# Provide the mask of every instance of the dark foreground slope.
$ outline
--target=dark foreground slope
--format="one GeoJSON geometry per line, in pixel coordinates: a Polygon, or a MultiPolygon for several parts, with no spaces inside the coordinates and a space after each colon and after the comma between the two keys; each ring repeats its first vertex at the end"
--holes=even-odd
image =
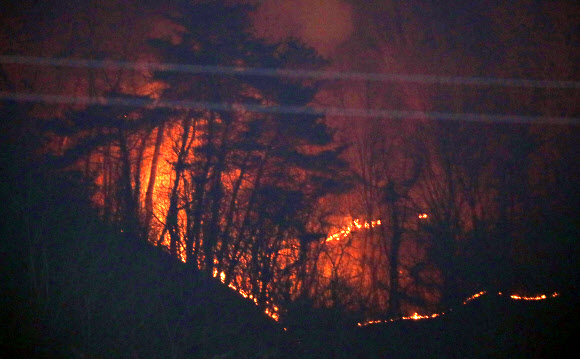
{"type": "Polygon", "coordinates": [[[207,278],[169,256],[162,250],[126,234],[101,220],[88,201],[90,183],[83,183],[80,176],[53,169],[33,153],[38,147],[31,132],[22,132],[21,127],[3,128],[0,145],[0,285],[0,358],[248,358],[285,357],[289,352],[282,328],[259,311],[253,303],[211,278],[207,278]]]}
{"type": "Polygon", "coordinates": [[[13,354],[40,357],[75,357],[124,358],[164,358],[265,357],[279,353],[283,345],[281,331],[251,303],[219,283],[204,279],[186,268],[173,263],[146,246],[130,245],[101,237],[99,246],[72,245],[69,251],[63,251],[58,261],[50,262],[50,278],[46,288],[48,292],[26,298],[22,295],[12,304],[5,323],[9,323],[3,338],[4,349],[13,354]]]}
{"type": "Polygon", "coordinates": [[[31,239],[24,235],[2,238],[12,242],[3,246],[3,279],[1,349],[7,357],[151,358],[278,357],[285,353],[281,328],[259,311],[254,304],[212,279],[205,278],[153,246],[118,234],[81,213],[72,211],[79,218],[67,219],[62,212],[61,223],[35,216],[35,220],[45,222],[26,229],[21,222],[12,222],[12,234],[34,232],[31,239]],[[26,248],[28,242],[34,242],[33,248],[26,248]]]}
{"type": "Polygon", "coordinates": [[[37,215],[33,219],[44,223],[30,224],[31,228],[18,221],[11,223],[13,237],[3,238],[12,242],[3,245],[3,282],[1,350],[9,357],[187,358],[240,357],[255,357],[282,356],[284,346],[281,328],[259,311],[255,305],[213,279],[206,278],[170,257],[160,249],[143,242],[118,234],[93,219],[87,219],[87,214],[73,210],[70,214],[78,217],[67,218],[61,210],[60,222],[37,215]],[[32,231],[32,238],[13,234],[24,234],[32,231]],[[26,248],[29,242],[33,242],[33,248],[26,248]]]}

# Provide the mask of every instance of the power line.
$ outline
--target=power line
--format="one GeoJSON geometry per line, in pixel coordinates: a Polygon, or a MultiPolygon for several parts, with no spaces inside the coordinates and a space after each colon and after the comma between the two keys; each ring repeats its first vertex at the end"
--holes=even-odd
{"type": "Polygon", "coordinates": [[[135,107],[208,110],[217,111],[245,111],[259,113],[281,114],[290,115],[327,116],[358,118],[420,119],[442,120],[523,124],[536,123],[560,125],[580,125],[580,118],[509,115],[500,115],[476,113],[457,113],[374,109],[325,107],[287,106],[269,106],[247,103],[224,103],[178,100],[151,100],[139,98],[104,97],[71,96],[67,95],[52,95],[33,93],[22,93],[0,92],[0,99],[7,100],[51,104],[86,105],[119,106],[135,107]]]}
{"type": "Polygon", "coordinates": [[[267,68],[232,67],[224,66],[176,64],[141,62],[132,62],[100,60],[39,57],[1,55],[0,63],[42,66],[52,66],[82,68],[100,68],[113,70],[126,69],[142,71],[158,71],[197,74],[202,74],[271,77],[300,78],[310,78],[322,80],[359,80],[378,82],[392,82],[428,84],[498,87],[512,87],[550,89],[580,89],[580,82],[576,81],[546,80],[541,80],[510,78],[445,76],[353,72],[319,71],[267,68]]]}

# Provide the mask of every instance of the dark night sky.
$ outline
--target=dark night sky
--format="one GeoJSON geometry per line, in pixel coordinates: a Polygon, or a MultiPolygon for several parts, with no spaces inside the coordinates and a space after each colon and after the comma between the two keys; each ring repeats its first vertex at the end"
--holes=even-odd
{"type": "MultiPolygon", "coordinates": [[[[275,41],[291,36],[300,39],[330,59],[334,67],[341,70],[412,73],[514,77],[547,77],[522,68],[498,70],[496,65],[506,58],[506,54],[512,52],[514,45],[537,45],[549,53],[566,41],[575,50],[572,55],[578,57],[578,24],[580,20],[580,7],[571,1],[544,2],[532,0],[523,0],[507,2],[486,0],[464,1],[423,1],[413,0],[402,3],[389,0],[228,0],[234,3],[252,3],[259,6],[253,17],[254,32],[259,36],[275,41]],[[393,59],[366,60],[363,64],[360,57],[368,57],[371,51],[383,51],[386,46],[393,59]],[[398,63],[394,69],[380,66],[376,63],[398,63]],[[378,34],[389,41],[376,43],[378,34]]],[[[6,4],[3,20],[10,27],[18,25],[4,15],[12,13],[25,15],[29,24],[35,24],[35,36],[57,36],[60,28],[67,32],[67,24],[73,24],[72,16],[90,1],[71,4],[56,2],[35,2],[26,0],[20,5],[6,4]]],[[[138,17],[150,17],[155,15],[154,7],[131,1],[100,1],[86,7],[110,12],[114,22],[114,13],[139,13],[138,17]]],[[[117,24],[122,27],[129,26],[143,28],[130,16],[125,16],[117,24]]],[[[167,8],[174,1],[167,1],[160,8],[167,8]]],[[[566,79],[574,79],[574,74],[569,74],[566,79]]],[[[0,43],[7,41],[0,37],[0,43]]]]}
{"type": "MultiPolygon", "coordinates": [[[[275,41],[289,36],[299,38],[331,60],[329,70],[409,74],[569,80],[578,81],[577,64],[580,59],[577,25],[580,21],[580,7],[565,1],[547,3],[530,0],[509,2],[476,0],[468,2],[460,1],[411,1],[403,3],[386,0],[363,1],[345,0],[271,0],[262,2],[254,16],[254,30],[260,36],[275,41]]],[[[405,84],[388,84],[385,91],[390,92],[388,103],[376,103],[377,107],[425,111],[451,111],[449,99],[457,96],[457,89],[435,88],[405,84]]],[[[492,88],[482,92],[470,92],[471,98],[460,98],[464,112],[514,113],[514,109],[504,106],[505,94],[499,95],[498,89],[492,88]]],[[[541,110],[533,106],[525,109],[521,105],[515,113],[523,115],[539,115],[541,110]]],[[[326,94],[318,99],[327,104],[333,104],[326,94]]],[[[355,84],[349,84],[347,91],[358,91],[355,84]]],[[[328,89],[332,97],[339,96],[336,89],[328,89]]],[[[355,102],[349,104],[357,108],[362,104],[355,102]]],[[[527,103],[535,101],[525,94],[527,103]]],[[[509,96],[521,96],[516,91],[509,96]]]]}
{"type": "MultiPolygon", "coordinates": [[[[576,26],[580,13],[580,7],[569,2],[551,2],[547,4],[537,1],[516,1],[509,4],[497,1],[410,1],[402,5],[397,2],[381,0],[368,1],[328,0],[311,1],[270,0],[260,2],[261,6],[255,15],[254,24],[258,34],[274,40],[278,40],[288,35],[300,38],[308,44],[316,48],[319,52],[335,61],[340,61],[345,54],[354,50],[352,42],[356,38],[358,45],[374,47],[372,43],[361,43],[360,34],[368,32],[368,28],[396,22],[397,11],[407,15],[410,24],[424,25],[434,35],[448,40],[448,46],[467,56],[476,57],[486,65],[492,65],[507,49],[510,44],[500,37],[519,31],[523,37],[519,39],[530,43],[542,41],[559,40],[551,37],[554,30],[548,23],[548,19],[555,19],[559,26],[572,29],[576,26]],[[532,33],[537,30],[544,30],[544,33],[532,33]]],[[[408,26],[406,32],[421,31],[425,30],[408,26]]],[[[431,55],[425,52],[426,60],[431,55]]]]}

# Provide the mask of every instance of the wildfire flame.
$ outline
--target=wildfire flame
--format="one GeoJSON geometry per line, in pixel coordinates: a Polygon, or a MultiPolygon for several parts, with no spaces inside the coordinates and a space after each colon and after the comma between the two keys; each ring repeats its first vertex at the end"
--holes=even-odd
{"type": "MultiPolygon", "coordinates": [[[[345,238],[355,229],[360,229],[364,228],[367,229],[382,225],[381,220],[363,221],[357,219],[353,219],[352,223],[342,228],[337,232],[331,235],[326,238],[326,242],[335,241],[345,238]]],[[[428,219],[428,213],[422,213],[418,215],[418,219],[428,219]]]]}
{"type": "MultiPolygon", "coordinates": [[[[256,297],[244,290],[236,287],[233,283],[228,283],[228,287],[239,293],[244,298],[252,300],[254,304],[258,305],[258,301],[256,297]]],[[[270,306],[265,309],[265,314],[267,315],[275,321],[279,321],[279,313],[278,315],[279,308],[275,305],[271,303],[265,303],[270,306]]],[[[221,282],[225,284],[226,275],[223,271],[219,273],[219,278],[221,282]]],[[[215,268],[213,272],[213,277],[216,278],[218,277],[218,272],[215,268]]]]}
{"type": "MultiPolygon", "coordinates": [[[[368,229],[381,225],[381,220],[366,221],[362,221],[358,219],[354,219],[352,223],[343,228],[338,232],[333,234],[326,238],[326,242],[338,240],[345,238],[354,230],[363,228],[368,229]]],[[[278,315],[279,308],[275,305],[271,303],[266,304],[270,306],[265,309],[265,314],[277,322],[279,319],[279,313],[278,315]]],[[[258,300],[252,294],[247,292],[231,283],[229,283],[228,287],[239,293],[243,297],[252,300],[258,306],[258,300]]],[[[225,284],[226,273],[222,272],[218,273],[217,269],[214,269],[213,276],[215,278],[219,277],[220,281],[225,284]]]]}
{"type": "MultiPolygon", "coordinates": [[[[481,292],[474,294],[471,296],[465,299],[463,302],[464,305],[473,300],[487,293],[486,291],[481,291],[481,292]]],[[[497,293],[500,295],[501,295],[501,292],[497,293]]]]}
{"type": "MultiPolygon", "coordinates": [[[[336,241],[346,238],[353,230],[365,228],[366,229],[373,228],[382,224],[380,220],[366,221],[362,221],[358,219],[354,219],[350,224],[344,227],[337,232],[327,237],[325,242],[336,241]]],[[[388,323],[401,320],[418,320],[435,318],[447,314],[444,312],[423,315],[416,312],[413,315],[404,317],[379,320],[370,320],[356,324],[360,327],[376,324],[388,323]]],[[[549,295],[543,294],[532,296],[523,296],[515,294],[510,295],[509,298],[513,300],[538,301],[559,296],[559,293],[555,292],[549,295]]],[[[265,303],[269,306],[265,310],[265,314],[275,321],[279,321],[279,308],[272,303],[265,303]]],[[[229,283],[228,287],[239,293],[243,297],[251,300],[258,306],[258,300],[250,293],[240,288],[236,287],[233,283],[229,283]]],[[[463,302],[464,305],[473,300],[487,294],[487,291],[481,291],[466,298],[463,302]]],[[[220,281],[225,284],[226,275],[223,271],[219,273],[215,268],[212,276],[216,278],[219,277],[220,281]]],[[[424,213],[418,215],[419,220],[428,218],[428,214],[424,213]]],[[[502,292],[498,292],[497,295],[502,295],[502,292]]]]}
{"type": "MultiPolygon", "coordinates": [[[[407,317],[396,318],[381,320],[370,320],[356,324],[360,327],[376,324],[388,323],[401,320],[414,320],[429,319],[437,317],[445,314],[445,311],[440,313],[436,313],[429,315],[421,315],[417,313],[407,317]]],[[[545,300],[549,298],[554,298],[560,295],[559,293],[555,292],[550,295],[543,294],[535,296],[527,297],[529,296],[522,296],[514,294],[509,296],[513,300],[521,300],[532,301],[545,300]]],[[[463,301],[463,305],[483,295],[488,293],[485,291],[481,291],[467,298],[463,301]]],[[[503,294],[500,292],[496,293],[501,296],[503,294]]]]}
{"type": "Polygon", "coordinates": [[[346,238],[354,229],[360,229],[364,228],[366,229],[373,228],[377,226],[381,225],[381,220],[374,220],[369,222],[367,221],[361,221],[358,219],[354,219],[351,224],[344,227],[337,232],[333,234],[326,238],[326,242],[334,241],[346,238]]]}
{"type": "Polygon", "coordinates": [[[360,327],[362,327],[367,326],[373,324],[377,324],[388,323],[401,320],[412,320],[429,319],[437,317],[445,314],[445,312],[430,314],[432,315],[421,315],[416,312],[413,315],[405,317],[396,318],[381,320],[371,320],[361,323],[356,324],[360,327]]]}
{"type": "Polygon", "coordinates": [[[557,297],[559,294],[556,292],[555,292],[548,296],[544,294],[536,296],[531,297],[515,295],[511,295],[510,298],[514,300],[521,300],[532,301],[545,300],[545,299],[557,297]]]}
{"type": "MultiPolygon", "coordinates": [[[[337,232],[327,237],[325,241],[327,242],[336,241],[346,238],[353,230],[365,228],[366,229],[375,227],[381,225],[381,220],[369,221],[362,221],[358,219],[354,219],[350,224],[342,228],[337,232]]],[[[445,312],[435,313],[427,315],[422,315],[415,312],[413,315],[404,317],[379,320],[370,320],[357,324],[360,327],[376,324],[387,323],[402,320],[416,320],[436,318],[445,314],[445,312]]],[[[550,295],[543,294],[535,296],[522,296],[515,294],[508,296],[513,300],[518,300],[535,301],[558,297],[559,295],[556,291],[550,295]]],[[[488,293],[485,291],[481,291],[474,294],[464,300],[463,305],[488,293]]],[[[421,213],[417,215],[419,219],[425,219],[429,218],[428,213],[421,213]]],[[[501,296],[502,292],[496,293],[501,296]]]]}

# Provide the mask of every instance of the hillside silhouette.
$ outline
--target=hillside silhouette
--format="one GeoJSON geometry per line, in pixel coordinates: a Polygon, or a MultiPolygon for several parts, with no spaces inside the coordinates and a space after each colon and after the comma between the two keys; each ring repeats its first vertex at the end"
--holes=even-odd
{"type": "Polygon", "coordinates": [[[285,357],[284,348],[288,343],[282,333],[283,329],[264,314],[253,303],[212,278],[206,278],[192,268],[172,257],[160,248],[125,234],[122,228],[116,228],[100,220],[96,211],[90,204],[90,186],[75,173],[53,169],[37,152],[35,132],[5,123],[2,142],[2,276],[1,331],[0,344],[3,357],[62,358],[96,358],[265,357],[285,357]]]}
{"type": "Polygon", "coordinates": [[[1,261],[2,265],[0,353],[5,358],[381,358],[549,357],[561,356],[578,333],[574,325],[580,319],[572,304],[578,300],[569,293],[543,302],[514,302],[504,297],[484,296],[435,319],[419,321],[403,321],[357,328],[354,316],[341,309],[317,309],[306,303],[294,303],[284,321],[277,323],[260,311],[257,306],[215,279],[209,277],[171,256],[163,249],[126,233],[123,228],[103,222],[90,202],[91,185],[77,173],[54,168],[39,152],[40,140],[35,134],[34,123],[24,127],[18,124],[17,110],[9,114],[15,121],[16,127],[4,122],[1,146],[2,181],[1,194],[2,206],[1,261]]]}

